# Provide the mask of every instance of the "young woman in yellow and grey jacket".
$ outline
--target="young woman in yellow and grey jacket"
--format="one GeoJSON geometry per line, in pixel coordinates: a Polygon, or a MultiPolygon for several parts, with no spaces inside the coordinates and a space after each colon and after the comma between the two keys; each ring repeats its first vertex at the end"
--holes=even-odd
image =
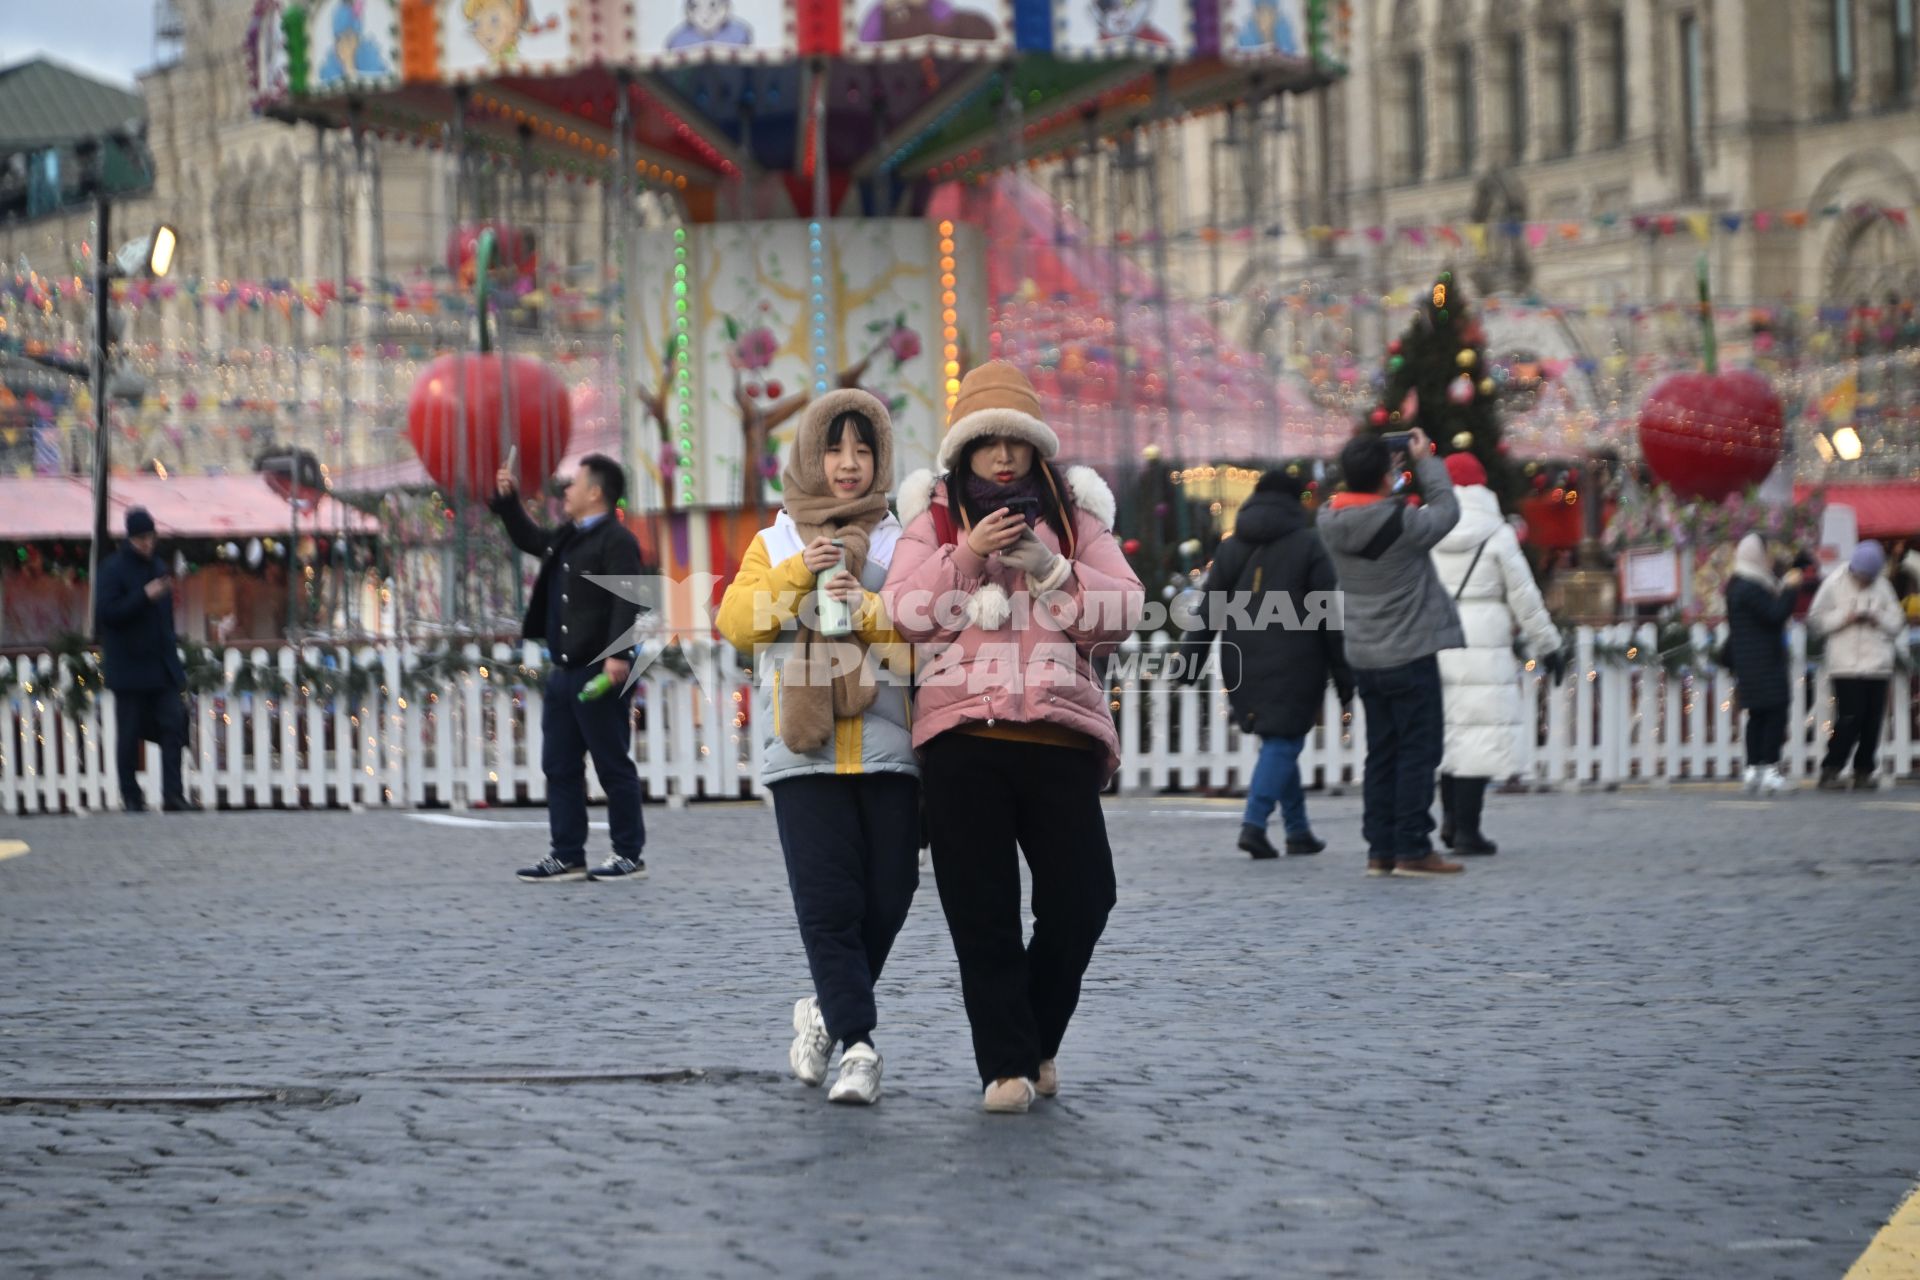
{"type": "Polygon", "coordinates": [[[882,1063],[871,1038],[877,1021],[873,988],[917,889],[920,834],[918,767],[911,741],[911,651],[889,624],[879,596],[902,529],[886,503],[893,476],[891,422],[883,403],[855,388],[816,398],[802,419],[783,479],[785,506],[773,526],[759,533],[721,603],[716,626],[731,645],[752,657],[757,684],[754,718],[764,744],[763,779],[771,790],[795,908],[816,994],[795,1004],[789,1062],[796,1077],[813,1086],[823,1082],[835,1043],[843,1046],[839,1075],[829,1095],[832,1101],[871,1105],[880,1095],[882,1063]],[[854,620],[851,635],[835,640],[820,636],[815,602],[820,591],[848,604],[854,620]],[[826,575],[844,556],[849,573],[826,575]]]}

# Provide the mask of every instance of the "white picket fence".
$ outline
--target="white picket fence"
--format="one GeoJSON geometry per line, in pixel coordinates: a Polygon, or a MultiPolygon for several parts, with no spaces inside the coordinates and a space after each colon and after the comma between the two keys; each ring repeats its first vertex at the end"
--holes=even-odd
{"type": "MultiPolygon", "coordinates": [[[[416,656],[404,645],[324,653],[306,649],[305,661],[376,667],[379,678],[362,698],[330,697],[294,687],[297,654],[291,649],[225,655],[226,688],[193,698],[185,777],[188,794],[209,807],[245,808],[469,806],[544,802],[540,688],[470,673],[410,694],[402,677],[416,656]],[[242,662],[261,669],[256,683],[279,693],[235,691],[242,662]]],[[[1743,760],[1729,678],[1717,672],[1672,677],[1654,667],[1601,661],[1595,655],[1652,640],[1651,630],[1622,627],[1577,632],[1573,676],[1551,689],[1529,675],[1522,781],[1548,788],[1737,777],[1743,760]]],[[[760,734],[749,724],[751,692],[732,651],[717,643],[692,648],[695,679],[658,672],[642,681],[633,751],[647,798],[672,802],[759,796],[760,734]]],[[[64,712],[62,678],[50,654],[14,659],[16,682],[0,704],[0,812],[9,815],[108,810],[119,806],[111,701],[98,699],[79,717],[64,712]]],[[[1209,680],[1192,687],[1157,679],[1123,681],[1117,699],[1124,763],[1116,785],[1123,792],[1246,788],[1259,742],[1230,726],[1226,695],[1209,680]]],[[[1329,690],[1322,726],[1311,735],[1301,765],[1311,783],[1337,790],[1357,784],[1364,760],[1364,730],[1357,702],[1347,719],[1329,690]]],[[[1804,633],[1791,632],[1800,716],[1787,744],[1784,766],[1801,778],[1816,770],[1831,715],[1825,677],[1806,670],[1804,633]]],[[[1920,774],[1913,682],[1896,677],[1881,760],[1882,774],[1920,774]]],[[[502,643],[488,647],[485,661],[509,668],[534,656],[502,643]]],[[[157,752],[146,751],[142,787],[158,798],[157,752]]]]}
{"type": "MultiPolygon", "coordinates": [[[[1526,722],[1521,734],[1521,784],[1545,789],[1724,780],[1740,776],[1746,762],[1731,675],[1712,669],[1674,676],[1656,666],[1603,658],[1634,646],[1654,650],[1653,626],[1577,629],[1566,682],[1552,686],[1538,673],[1522,675],[1526,722]]],[[[1123,790],[1216,789],[1243,794],[1257,759],[1260,740],[1231,727],[1226,694],[1210,680],[1191,687],[1161,681],[1123,691],[1120,726],[1124,760],[1120,781],[1123,790]]],[[[1330,688],[1325,696],[1320,725],[1310,735],[1299,762],[1307,783],[1336,791],[1359,786],[1365,755],[1364,713],[1357,699],[1346,716],[1330,688]]],[[[1804,628],[1796,624],[1789,633],[1795,705],[1803,710],[1790,728],[1781,767],[1795,777],[1816,776],[1833,714],[1826,672],[1808,667],[1804,628]]],[[[1894,678],[1879,759],[1881,780],[1920,774],[1920,711],[1913,680],[1902,674],[1894,678]]],[[[1716,637],[1700,626],[1693,635],[1695,652],[1711,652],[1716,637]]]]}

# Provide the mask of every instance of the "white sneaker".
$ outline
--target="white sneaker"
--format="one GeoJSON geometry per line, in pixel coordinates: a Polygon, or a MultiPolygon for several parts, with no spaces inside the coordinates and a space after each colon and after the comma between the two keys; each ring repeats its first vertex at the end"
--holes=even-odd
{"type": "Polygon", "coordinates": [[[880,1097],[883,1066],[882,1058],[872,1046],[864,1043],[856,1043],[843,1050],[838,1077],[828,1094],[831,1102],[858,1105],[873,1105],[880,1097]]]}
{"type": "Polygon", "coordinates": [[[825,1080],[833,1042],[827,1030],[816,998],[804,998],[796,1001],[793,1009],[792,1024],[795,1035],[790,1047],[789,1060],[793,1074],[803,1082],[816,1087],[825,1080]]]}
{"type": "Polygon", "coordinates": [[[1791,792],[1796,789],[1796,782],[1782,774],[1777,766],[1768,766],[1763,772],[1760,785],[1763,791],[1769,794],[1777,794],[1791,792]]]}
{"type": "Polygon", "coordinates": [[[1036,1097],[1034,1082],[1022,1077],[1000,1078],[986,1086],[983,1093],[983,1109],[989,1113],[1020,1114],[1028,1112],[1036,1097]]]}
{"type": "Polygon", "coordinates": [[[1756,793],[1760,788],[1762,777],[1762,770],[1757,766],[1748,765],[1744,772],[1742,786],[1744,791],[1748,793],[1756,793]]]}

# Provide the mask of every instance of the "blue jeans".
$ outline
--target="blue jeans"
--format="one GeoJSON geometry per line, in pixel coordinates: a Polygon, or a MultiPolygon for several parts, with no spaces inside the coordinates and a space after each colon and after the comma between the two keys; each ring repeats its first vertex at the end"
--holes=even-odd
{"type": "Polygon", "coordinates": [[[1292,838],[1310,834],[1305,798],[1298,762],[1306,737],[1263,736],[1261,749],[1251,782],[1243,821],[1247,825],[1265,828],[1276,803],[1280,809],[1286,835],[1292,838]]]}
{"type": "Polygon", "coordinates": [[[582,668],[555,668],[548,677],[542,716],[542,767],[547,779],[552,855],[565,864],[582,865],[589,830],[585,773],[586,758],[590,755],[606,796],[613,852],[638,860],[645,844],[641,789],[631,751],[631,693],[615,690],[592,702],[578,702],[578,693],[599,671],[598,663],[582,668]]]}
{"type": "Polygon", "coordinates": [[[1436,656],[1431,655],[1401,666],[1382,669],[1355,668],[1353,675],[1366,713],[1367,751],[1363,783],[1363,830],[1370,858],[1416,861],[1432,853],[1431,834],[1435,826],[1431,815],[1436,773],[1443,755],[1445,723],[1441,680],[1436,656]]]}

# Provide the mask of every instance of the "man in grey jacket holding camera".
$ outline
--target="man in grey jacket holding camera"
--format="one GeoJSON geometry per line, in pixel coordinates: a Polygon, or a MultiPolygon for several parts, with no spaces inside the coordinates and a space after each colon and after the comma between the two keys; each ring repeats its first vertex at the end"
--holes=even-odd
{"type": "Polygon", "coordinates": [[[1435,877],[1461,874],[1464,865],[1440,856],[1432,847],[1434,785],[1444,746],[1444,707],[1437,652],[1464,646],[1465,639],[1453,601],[1436,574],[1429,552],[1457,523],[1461,511],[1448,473],[1423,432],[1415,429],[1398,438],[1362,433],[1345,445],[1340,458],[1346,487],[1321,510],[1318,526],[1338,574],[1344,598],[1345,650],[1366,715],[1367,753],[1363,783],[1363,830],[1368,846],[1368,876],[1435,877]],[[1393,493],[1401,455],[1410,460],[1425,504],[1414,508],[1393,493]]]}

